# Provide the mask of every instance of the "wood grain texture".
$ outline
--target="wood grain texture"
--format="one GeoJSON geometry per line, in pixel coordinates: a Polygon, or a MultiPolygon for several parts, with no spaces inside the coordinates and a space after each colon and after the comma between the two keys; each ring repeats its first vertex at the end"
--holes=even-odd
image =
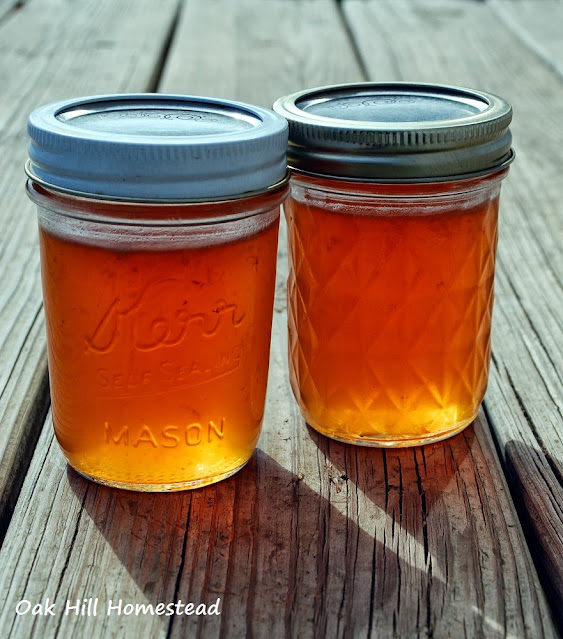
{"type": "Polygon", "coordinates": [[[258,451],[244,470],[228,480],[198,491],[159,495],[129,493],[94,485],[67,468],[47,423],[0,555],[0,598],[3,603],[0,620],[3,637],[266,637],[547,637],[555,636],[495,459],[484,420],[447,442],[420,449],[387,451],[354,447],[328,440],[307,429],[296,415],[284,417],[291,396],[280,360],[285,357],[281,338],[275,346],[265,430],[258,451]],[[220,617],[118,617],[106,615],[108,600],[149,604],[179,601],[212,603],[221,598],[220,617]],[[46,597],[57,605],[55,618],[15,616],[15,606],[23,599],[40,602],[46,597]],[[65,602],[91,597],[100,599],[98,617],[64,616],[65,602]]]}
{"type": "Polygon", "coordinates": [[[48,401],[39,268],[39,256],[34,205],[25,197],[23,168],[27,153],[26,119],[29,113],[40,104],[69,97],[98,93],[143,90],[151,85],[168,32],[175,21],[178,1],[165,0],[154,15],[147,9],[153,6],[150,1],[96,2],[84,0],[73,3],[72,11],[67,11],[68,3],[63,0],[28,0],[17,10],[5,15],[0,22],[0,78],[2,85],[0,100],[0,225],[2,232],[0,239],[0,419],[0,542],[6,528],[37,437],[46,415],[48,401]],[[138,44],[146,39],[142,49],[138,44]]]}
{"type": "Polygon", "coordinates": [[[317,85],[358,81],[362,78],[335,2],[324,0],[264,0],[260,2],[253,0],[192,0],[185,5],[180,24],[159,87],[159,91],[189,93],[241,100],[268,107],[280,96],[317,85]]]}
{"type": "MultiPolygon", "coordinates": [[[[493,9],[487,3],[430,1],[416,2],[362,2],[346,0],[343,7],[372,80],[412,80],[448,83],[482,88],[506,97],[514,106],[513,135],[517,158],[502,189],[493,337],[493,358],[490,382],[484,406],[508,473],[515,498],[528,525],[530,546],[554,603],[553,609],[563,627],[563,436],[562,406],[563,334],[561,322],[563,261],[561,251],[562,224],[561,197],[563,190],[563,126],[563,80],[512,28],[508,28],[493,9]]],[[[549,2],[507,3],[501,4],[510,14],[520,10],[542,14],[530,28],[539,36],[538,25],[557,21],[560,10],[549,2]]]]}
{"type": "MultiPolygon", "coordinates": [[[[133,637],[464,637],[555,637],[555,632],[482,414],[472,428],[450,440],[420,449],[385,451],[351,446],[326,439],[306,427],[292,398],[287,377],[285,278],[287,257],[282,230],[268,398],[263,433],[256,453],[244,470],[224,482],[192,492],[158,495],[129,493],[91,484],[66,467],[47,420],[0,554],[0,630],[3,637],[133,637]],[[221,598],[220,617],[106,616],[108,599],[137,603],[186,601],[212,603],[221,598]],[[57,605],[57,618],[16,616],[13,609],[22,598],[39,602],[47,596],[57,605]],[[98,597],[101,605],[98,617],[63,616],[66,599],[98,597]]],[[[362,76],[335,5],[325,0],[242,2],[193,0],[185,5],[159,88],[163,90],[221,95],[269,105],[279,95],[309,86],[356,80],[362,76]]]]}
{"type": "Polygon", "coordinates": [[[10,14],[19,10],[24,6],[24,0],[0,0],[0,22],[10,15],[10,14]]]}
{"type": "Polygon", "coordinates": [[[49,406],[47,364],[45,354],[44,326],[42,314],[38,312],[19,354],[12,363],[13,367],[4,391],[0,397],[0,424],[11,425],[11,429],[3,434],[3,447],[0,462],[0,541],[4,538],[18,496],[42,426],[49,406]],[[23,402],[17,388],[25,388],[34,400],[23,402]]]}
{"type": "Polygon", "coordinates": [[[487,0],[498,17],[533,51],[555,70],[559,75],[563,75],[563,39],[561,31],[563,23],[563,3],[559,0],[487,0]]]}

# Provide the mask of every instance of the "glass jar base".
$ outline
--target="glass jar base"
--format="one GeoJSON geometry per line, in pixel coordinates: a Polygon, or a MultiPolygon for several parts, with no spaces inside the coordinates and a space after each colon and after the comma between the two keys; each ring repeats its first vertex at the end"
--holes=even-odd
{"type": "Polygon", "coordinates": [[[175,492],[195,489],[219,482],[233,475],[242,469],[248,462],[247,460],[237,467],[224,473],[199,479],[180,482],[150,484],[152,483],[132,483],[112,480],[85,473],[71,466],[78,474],[87,479],[96,483],[107,486],[120,489],[138,492],[175,492]]]}
{"type": "Polygon", "coordinates": [[[341,433],[328,431],[306,418],[307,423],[315,430],[326,437],[345,443],[369,447],[390,448],[409,447],[420,446],[441,441],[457,434],[463,430],[473,422],[477,416],[479,409],[469,418],[457,424],[452,428],[434,433],[427,433],[419,435],[409,435],[401,437],[395,436],[376,436],[372,437],[362,436],[354,436],[348,433],[341,433]]]}

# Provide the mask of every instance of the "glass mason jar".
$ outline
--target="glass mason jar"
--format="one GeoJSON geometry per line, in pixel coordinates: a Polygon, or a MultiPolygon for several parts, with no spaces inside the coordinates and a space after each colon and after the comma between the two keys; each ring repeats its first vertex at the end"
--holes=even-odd
{"type": "Polygon", "coordinates": [[[322,434],[345,442],[377,446],[407,446],[424,444],[449,437],[466,427],[476,416],[487,386],[500,183],[513,157],[509,127],[511,108],[505,101],[493,95],[455,87],[398,83],[345,85],[305,91],[280,99],[273,107],[290,121],[289,163],[293,170],[289,197],[286,203],[291,268],[288,283],[289,356],[291,385],[306,421],[322,434]]]}
{"type": "Polygon", "coordinates": [[[147,94],[123,96],[101,96],[47,105],[31,114],[27,193],[38,206],[42,274],[53,419],[56,436],[70,464],[81,474],[100,483],[133,490],[167,491],[198,487],[229,477],[246,463],[257,445],[264,411],[274,291],[279,207],[287,192],[285,154],[287,131],[284,119],[266,109],[211,99],[147,94]]]}

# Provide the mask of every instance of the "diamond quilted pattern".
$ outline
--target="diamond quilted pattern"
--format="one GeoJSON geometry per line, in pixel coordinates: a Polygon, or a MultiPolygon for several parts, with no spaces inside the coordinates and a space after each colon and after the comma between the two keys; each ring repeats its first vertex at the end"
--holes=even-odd
{"type": "Polygon", "coordinates": [[[446,206],[442,197],[438,205],[423,199],[406,213],[399,203],[386,201],[366,215],[364,210],[327,205],[326,197],[320,205],[312,198],[290,201],[287,206],[292,269],[288,284],[290,372],[294,391],[307,420],[321,432],[337,438],[381,445],[418,443],[440,438],[462,428],[474,418],[487,384],[489,361],[494,267],[497,238],[498,191],[459,206],[452,197],[446,206]]]}

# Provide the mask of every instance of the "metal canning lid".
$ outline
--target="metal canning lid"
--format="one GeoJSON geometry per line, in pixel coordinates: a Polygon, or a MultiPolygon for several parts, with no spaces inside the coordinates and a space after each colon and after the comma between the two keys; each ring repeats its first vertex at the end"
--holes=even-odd
{"type": "Polygon", "coordinates": [[[286,169],[287,123],[282,117],[268,109],[237,102],[202,97],[156,94],[127,94],[94,96],[48,104],[34,111],[28,120],[29,148],[28,176],[40,183],[56,190],[84,196],[123,200],[148,201],[177,201],[225,199],[262,191],[284,180],[286,169]]]}
{"type": "Polygon", "coordinates": [[[511,149],[511,134],[508,128],[512,117],[512,108],[504,99],[492,94],[454,86],[405,83],[359,83],[318,88],[300,92],[278,99],[273,109],[289,121],[288,163],[290,167],[310,173],[344,178],[390,181],[435,180],[468,177],[497,170],[510,163],[515,155],[511,149]]]}

